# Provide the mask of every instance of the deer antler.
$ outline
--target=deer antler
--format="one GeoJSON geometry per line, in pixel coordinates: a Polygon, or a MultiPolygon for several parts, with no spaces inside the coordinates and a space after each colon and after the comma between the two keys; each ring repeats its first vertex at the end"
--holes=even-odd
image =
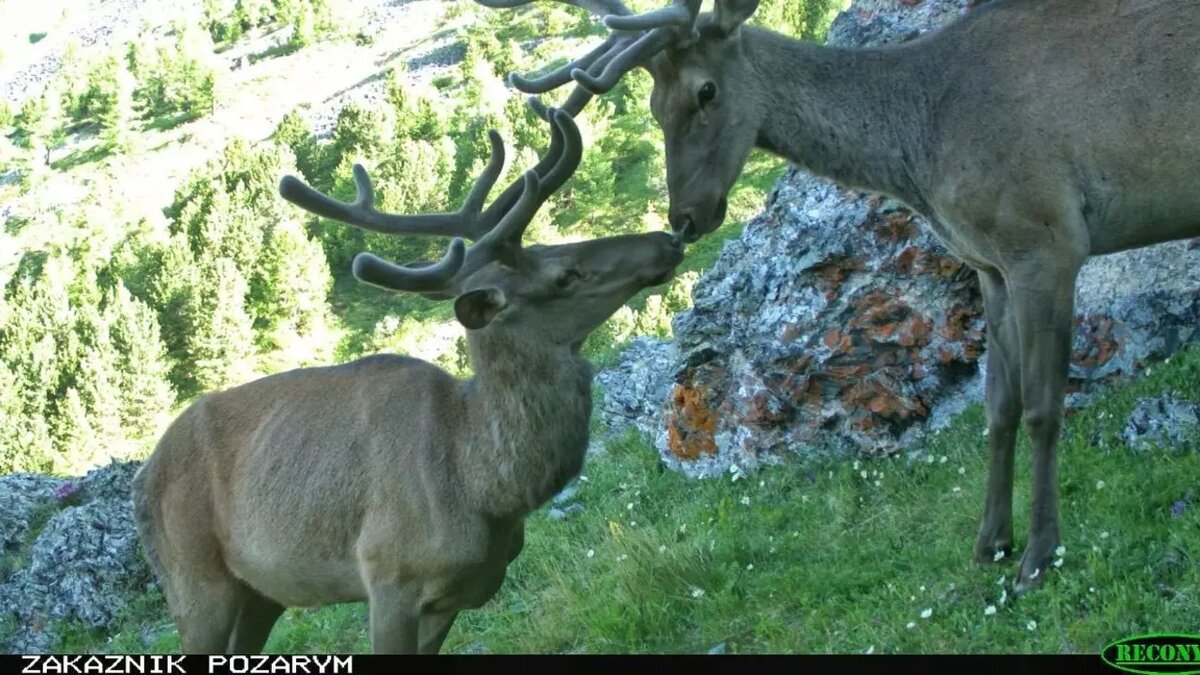
{"type": "MultiPolygon", "coordinates": [[[[524,93],[537,94],[552,90],[574,79],[578,84],[561,108],[572,115],[577,114],[594,95],[600,95],[612,89],[623,75],[669,46],[692,39],[702,0],[674,0],[670,6],[636,16],[618,0],[557,0],[586,10],[603,18],[604,24],[614,31],[605,41],[582,57],[537,78],[529,78],[511,72],[508,79],[511,85],[524,93]]],[[[475,0],[480,4],[492,8],[513,8],[530,3],[534,0],[475,0]]],[[[535,111],[542,112],[535,103],[535,111]]]]}
{"type": "Polygon", "coordinates": [[[367,172],[360,164],[353,165],[357,195],[354,203],[341,202],[317,191],[290,174],[280,180],[279,191],[283,198],[312,213],[368,230],[389,234],[409,234],[454,236],[440,262],[397,265],[366,252],[356,255],[351,270],[360,281],[388,289],[410,291],[440,297],[451,291],[456,282],[494,259],[511,259],[520,248],[520,239],[538,209],[573,174],[582,158],[582,138],[571,116],[558,109],[542,107],[551,123],[551,146],[538,163],[510,186],[484,211],[482,205],[498,177],[504,158],[503,142],[497,132],[490,129],[491,157],[458,211],[450,213],[403,215],[378,212],[373,205],[373,189],[367,172]],[[465,246],[464,237],[476,242],[468,251],[465,246]]]}

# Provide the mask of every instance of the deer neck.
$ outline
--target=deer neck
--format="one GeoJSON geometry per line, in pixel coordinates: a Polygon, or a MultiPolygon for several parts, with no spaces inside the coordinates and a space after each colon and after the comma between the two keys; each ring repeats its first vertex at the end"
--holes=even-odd
{"type": "Polygon", "coordinates": [[[467,412],[470,419],[470,438],[460,462],[460,471],[478,509],[496,518],[520,518],[538,508],[559,491],[581,470],[589,438],[592,366],[569,347],[545,344],[534,337],[495,328],[471,333],[467,342],[476,377],[466,384],[467,412]]]}
{"type": "Polygon", "coordinates": [[[914,50],[902,46],[854,49],[822,46],[792,39],[769,31],[746,27],[743,39],[746,55],[764,89],[759,95],[765,110],[757,141],[759,147],[784,158],[807,171],[853,189],[883,193],[919,206],[921,175],[927,108],[920,94],[929,88],[913,86],[913,74],[920,69],[914,50]]]}

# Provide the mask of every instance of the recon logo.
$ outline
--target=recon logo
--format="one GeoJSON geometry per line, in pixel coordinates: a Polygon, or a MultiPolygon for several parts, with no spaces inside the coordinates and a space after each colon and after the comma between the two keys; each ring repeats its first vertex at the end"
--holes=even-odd
{"type": "Polygon", "coordinates": [[[1160,633],[1128,637],[1109,644],[1101,651],[1101,659],[1114,668],[1131,673],[1147,675],[1187,675],[1200,673],[1200,635],[1169,633],[1160,633]]]}

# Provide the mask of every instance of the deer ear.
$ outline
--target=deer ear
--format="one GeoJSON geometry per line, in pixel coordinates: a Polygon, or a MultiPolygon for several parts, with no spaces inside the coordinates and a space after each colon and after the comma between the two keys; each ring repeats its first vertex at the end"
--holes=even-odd
{"type": "Polygon", "coordinates": [[[486,327],[508,303],[503,291],[494,287],[470,291],[457,297],[454,304],[455,315],[459,322],[468,329],[477,330],[486,327]]]}
{"type": "Polygon", "coordinates": [[[727,35],[731,35],[755,12],[759,5],[759,0],[715,0],[715,22],[718,28],[727,35]]]}

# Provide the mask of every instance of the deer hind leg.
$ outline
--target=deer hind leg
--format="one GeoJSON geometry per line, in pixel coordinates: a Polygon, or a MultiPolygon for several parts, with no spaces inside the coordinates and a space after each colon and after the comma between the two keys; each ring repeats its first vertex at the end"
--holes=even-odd
{"type": "Polygon", "coordinates": [[[1041,583],[1060,541],[1056,448],[1061,426],[1073,331],[1074,292],[1076,277],[1084,258],[1064,255],[1029,262],[1029,267],[1008,278],[1018,280],[1009,291],[1020,337],[1021,351],[1021,386],[1025,421],[1030,437],[1032,452],[1032,483],[1031,524],[1026,547],[1014,584],[1014,591],[1023,592],[1041,583]]]}
{"type": "Polygon", "coordinates": [[[285,610],[283,606],[244,586],[243,596],[228,648],[232,654],[260,654],[277,620],[285,610]]]}
{"type": "Polygon", "coordinates": [[[987,326],[987,361],[985,391],[989,453],[990,458],[984,508],[973,556],[978,563],[993,563],[1000,552],[1006,560],[1011,553],[1013,540],[1012,513],[1014,450],[1021,419],[1021,369],[1019,337],[1004,279],[997,269],[980,269],[978,273],[983,296],[987,326]]]}
{"type": "Polygon", "coordinates": [[[172,579],[168,601],[171,617],[179,633],[181,652],[185,654],[221,654],[227,651],[245,593],[244,586],[222,570],[181,578],[177,575],[172,579]]]}

